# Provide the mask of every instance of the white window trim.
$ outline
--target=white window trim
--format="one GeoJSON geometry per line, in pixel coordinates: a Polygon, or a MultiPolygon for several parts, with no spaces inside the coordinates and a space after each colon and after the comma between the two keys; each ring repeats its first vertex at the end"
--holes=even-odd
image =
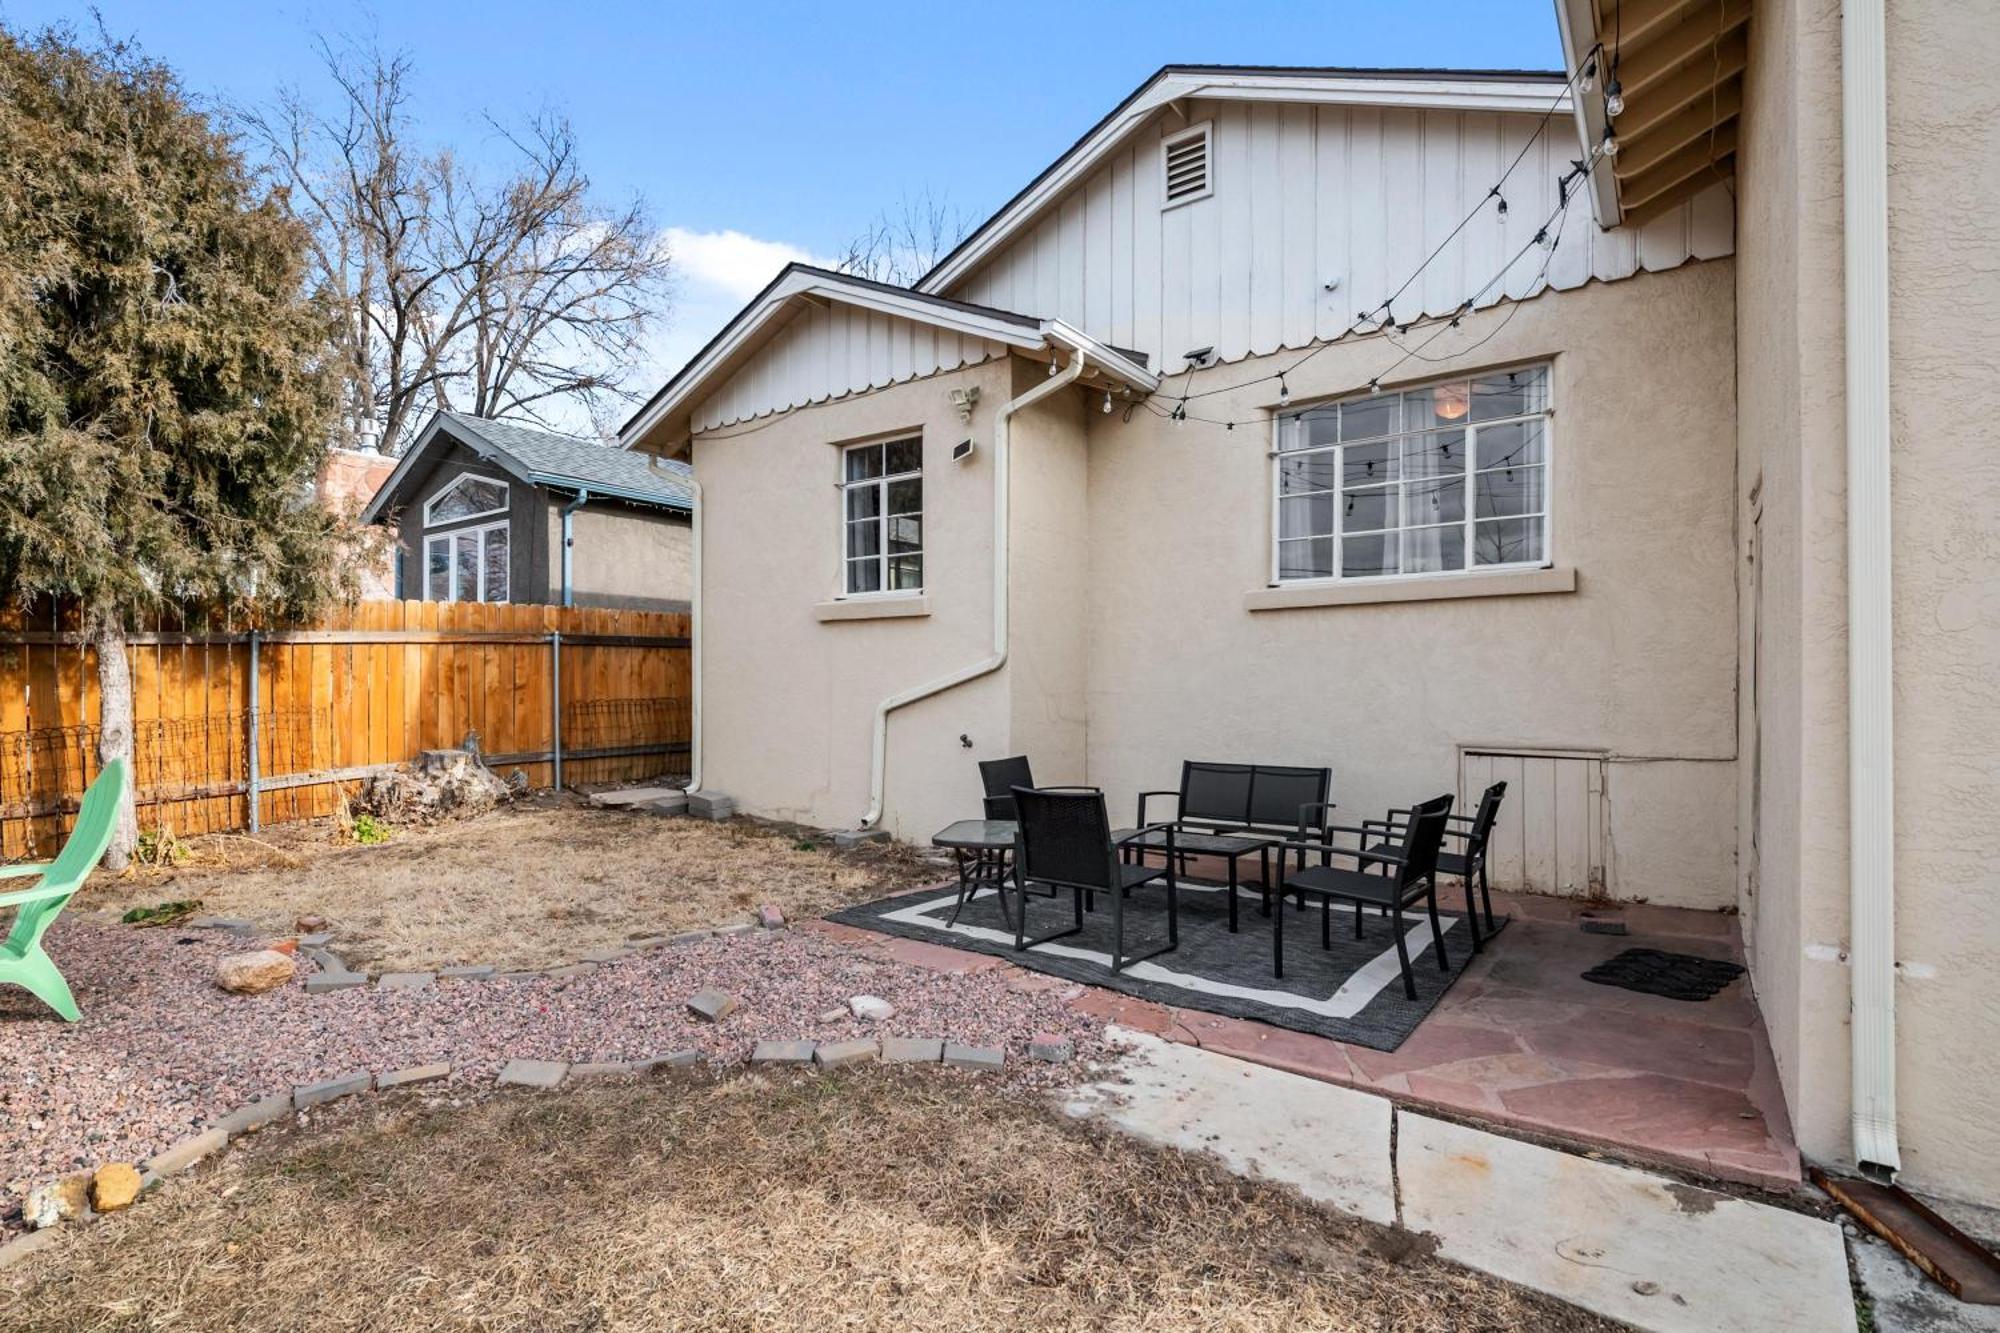
{"type": "MultiPolygon", "coordinates": [[[[843,444],[837,454],[839,510],[836,530],[838,557],[835,602],[860,602],[923,598],[926,594],[929,569],[927,555],[928,525],[925,526],[925,543],[914,553],[919,559],[922,580],[917,588],[893,589],[888,587],[887,487],[890,481],[925,477],[922,465],[923,439],[921,432],[901,431],[875,438],[843,444]],[[847,496],[852,489],[871,485],[881,488],[881,510],[876,519],[881,525],[880,548],[875,558],[879,562],[883,587],[875,591],[849,592],[847,585],[849,556],[847,552],[848,506],[847,496]],[[846,479],[846,458],[853,451],[909,441],[916,440],[919,451],[918,469],[850,482],[846,479]]],[[[917,512],[921,520],[927,508],[921,506],[917,512]]],[[[928,506],[929,492],[926,486],[924,503],[928,506]]]]}
{"type": "MultiPolygon", "coordinates": [[[[1543,429],[1542,553],[1540,559],[1488,565],[1468,564],[1449,569],[1407,573],[1347,576],[1342,571],[1343,468],[1339,456],[1346,443],[1309,450],[1282,450],[1282,434],[1288,421],[1313,410],[1366,398],[1367,394],[1344,394],[1273,415],[1267,488],[1269,497],[1268,588],[1295,589],[1371,586],[1449,579],[1466,579],[1554,568],[1555,542],[1554,460],[1557,447],[1554,404],[1554,362],[1545,360],[1465,371],[1383,390],[1400,394],[1517,370],[1542,370],[1546,377],[1546,399],[1542,411],[1465,423],[1468,429],[1540,419],[1543,429]],[[1331,576],[1281,577],[1281,459],[1328,451],[1335,455],[1333,562],[1331,576]]],[[[1465,556],[1469,562],[1475,552],[1473,526],[1476,521],[1476,470],[1467,469],[1465,556]]],[[[1383,438],[1399,438],[1420,432],[1399,431],[1383,438]]]]}
{"type": "Polygon", "coordinates": [[[423,522],[425,528],[472,521],[508,511],[510,500],[510,486],[506,480],[468,471],[461,471],[457,476],[427,499],[423,507],[423,522]],[[443,520],[433,520],[434,507],[468,480],[474,480],[498,486],[501,492],[501,499],[497,507],[443,520]]]}
{"type": "Polygon", "coordinates": [[[457,538],[469,535],[477,537],[479,558],[475,566],[479,603],[487,603],[486,572],[484,561],[485,533],[495,530],[508,530],[509,592],[511,597],[513,579],[511,563],[511,536],[510,519],[469,527],[456,527],[425,535],[419,573],[421,600],[455,604],[461,600],[455,595],[458,584],[457,573],[457,538]],[[454,595],[442,599],[433,597],[430,591],[430,550],[433,543],[445,542],[453,563],[447,584],[454,595]]]}
{"type": "Polygon", "coordinates": [[[1215,167],[1212,122],[1204,121],[1161,139],[1159,145],[1158,166],[1162,212],[1206,199],[1213,195],[1215,183],[1215,167]],[[1204,144],[1204,188],[1197,192],[1172,199],[1168,198],[1167,164],[1172,149],[1184,142],[1199,138],[1204,144]]]}

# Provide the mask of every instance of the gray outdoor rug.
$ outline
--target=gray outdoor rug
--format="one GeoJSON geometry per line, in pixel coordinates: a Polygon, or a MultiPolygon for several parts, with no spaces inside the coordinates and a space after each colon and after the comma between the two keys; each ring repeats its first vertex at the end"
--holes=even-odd
{"type": "MultiPolygon", "coordinates": [[[[1261,1022],[1384,1051],[1394,1051],[1432,1009],[1471,960],[1469,932],[1459,913],[1440,913],[1450,971],[1437,967],[1427,918],[1422,912],[1404,917],[1418,999],[1405,999],[1389,922],[1370,907],[1363,915],[1364,938],[1355,940],[1352,906],[1333,911],[1330,949],[1321,947],[1320,907],[1284,907],[1285,977],[1272,976],[1272,926],[1253,891],[1242,891],[1239,934],[1228,933],[1225,887],[1182,881],[1179,948],[1113,974],[1110,970],[1111,921],[1107,902],[1101,894],[1082,932],[1017,954],[996,897],[988,890],[965,908],[955,925],[946,926],[956,899],[955,887],[908,894],[840,910],[827,919],[870,930],[1007,958],[1020,966],[1158,1002],[1261,1022]]],[[[1126,907],[1127,952],[1142,953],[1165,937],[1164,892],[1155,884],[1136,890],[1126,907]]],[[[1068,893],[1058,899],[1030,897],[1029,934],[1047,933],[1068,924],[1072,910],[1068,893]]],[[[1495,916],[1495,931],[1505,929],[1506,917],[1495,916]]]]}

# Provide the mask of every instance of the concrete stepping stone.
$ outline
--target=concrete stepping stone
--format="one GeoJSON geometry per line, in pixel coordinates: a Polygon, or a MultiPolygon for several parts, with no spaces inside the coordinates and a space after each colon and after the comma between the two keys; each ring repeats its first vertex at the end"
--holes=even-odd
{"type": "Polygon", "coordinates": [[[562,1083],[570,1068],[566,1062],[525,1059],[509,1059],[500,1071],[497,1080],[499,1084],[552,1090],[562,1083]]]}
{"type": "Polygon", "coordinates": [[[723,991],[712,989],[703,989],[690,997],[686,1003],[687,1010],[696,1018],[712,1023],[721,1021],[739,1006],[735,997],[723,991]]]}
{"type": "Polygon", "coordinates": [[[751,1057],[751,1064],[807,1064],[813,1061],[816,1043],[808,1040],[765,1040],[757,1043],[751,1057]]]}
{"type": "Polygon", "coordinates": [[[381,1073],[376,1077],[375,1086],[380,1091],[441,1081],[449,1077],[452,1068],[449,1064],[441,1062],[381,1073]]]}
{"type": "Polygon", "coordinates": [[[999,1048],[970,1046],[946,1041],[943,1048],[942,1063],[949,1067],[985,1072],[996,1072],[1004,1068],[1004,1051],[999,1048]]]}
{"type": "Polygon", "coordinates": [[[884,1037],[881,1043],[881,1057],[884,1063],[916,1063],[937,1064],[942,1061],[944,1045],[942,1039],[932,1038],[884,1037]]]}
{"type": "Polygon", "coordinates": [[[833,1068],[877,1060],[880,1054],[880,1047],[874,1039],[857,1039],[819,1044],[814,1052],[814,1061],[824,1068],[833,1068]]]}
{"type": "Polygon", "coordinates": [[[378,986],[385,990],[408,991],[430,990],[435,982],[435,974],[428,972],[391,972],[382,974],[378,980],[378,986]]]}
{"type": "Polygon", "coordinates": [[[347,1075],[294,1088],[292,1101],[295,1107],[301,1110],[329,1101],[368,1090],[372,1084],[372,1074],[365,1070],[347,1075]]]}

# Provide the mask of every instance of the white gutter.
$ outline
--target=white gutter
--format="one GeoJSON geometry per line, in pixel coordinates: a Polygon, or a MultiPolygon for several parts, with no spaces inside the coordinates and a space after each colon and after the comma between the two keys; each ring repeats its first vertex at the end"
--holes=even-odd
{"type": "Polygon", "coordinates": [[[1068,368],[998,407],[993,428],[993,525],[992,652],[987,658],[940,678],[883,699],[877,708],[874,722],[870,783],[870,806],[859,827],[872,829],[883,816],[888,720],[892,712],[998,670],[1008,661],[1009,633],[1009,447],[1011,418],[1020,411],[1077,382],[1088,365],[1086,356],[1080,352],[1072,356],[1068,368]]]}
{"type": "Polygon", "coordinates": [[[1884,0],[1846,0],[1842,7],[1842,57],[1847,511],[1849,824],[1852,1130],[1856,1164],[1887,1174],[1900,1169],[1896,1116],[1894,837],[1889,296],[1886,167],[1886,80],[1884,0]]]}
{"type": "MultiPolygon", "coordinates": [[[[693,490],[690,614],[691,734],[689,779],[684,788],[684,794],[692,794],[700,789],[702,777],[702,611],[702,562],[704,509],[701,485],[690,470],[688,481],[693,490]]],[[[693,445],[690,441],[689,460],[692,464],[693,445]]]]}
{"type": "Polygon", "coordinates": [[[576,510],[585,505],[590,497],[590,490],[580,487],[574,497],[562,506],[560,532],[563,549],[561,555],[561,605],[568,607],[573,606],[573,516],[576,510]]]}

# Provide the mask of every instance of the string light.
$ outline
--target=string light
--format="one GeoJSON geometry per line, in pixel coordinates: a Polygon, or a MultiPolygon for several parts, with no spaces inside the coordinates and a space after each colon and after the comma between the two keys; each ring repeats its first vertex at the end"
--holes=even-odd
{"type": "Polygon", "coordinates": [[[1611,127],[1607,125],[1599,147],[1603,157],[1616,159],[1619,149],[1619,143],[1611,127]]]}
{"type": "Polygon", "coordinates": [[[1621,84],[1614,73],[1606,87],[1605,112],[1608,118],[1615,118],[1623,114],[1625,107],[1621,84]]]}
{"type": "Polygon", "coordinates": [[[1290,398],[1289,388],[1285,378],[1285,373],[1281,371],[1278,375],[1279,389],[1279,402],[1281,406],[1288,403],[1290,398]]]}
{"type": "Polygon", "coordinates": [[[1113,410],[1113,401],[1111,393],[1107,390],[1104,396],[1102,410],[1104,414],[1110,414],[1113,410]]]}

